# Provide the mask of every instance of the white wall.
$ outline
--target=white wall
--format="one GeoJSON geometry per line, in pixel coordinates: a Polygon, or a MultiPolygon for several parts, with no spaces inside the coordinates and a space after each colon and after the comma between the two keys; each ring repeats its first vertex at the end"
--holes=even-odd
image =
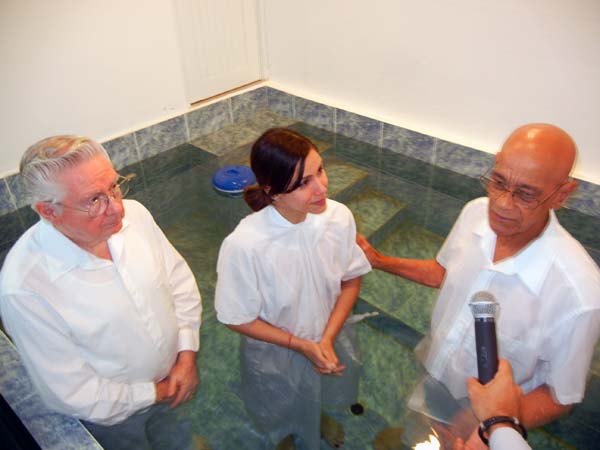
{"type": "Polygon", "coordinates": [[[579,145],[580,157],[576,169],[576,176],[600,184],[600,2],[596,0],[505,0],[497,2],[477,0],[264,0],[265,29],[271,84],[284,90],[335,106],[486,151],[495,152],[509,132],[520,124],[539,121],[555,123],[569,132],[579,145]]]}
{"type": "MultiPolygon", "coordinates": [[[[262,0],[271,83],[290,92],[492,153],[515,126],[530,121],[550,121],[563,127],[575,137],[581,153],[575,175],[600,184],[600,3],[596,0],[505,0],[499,3],[476,0],[262,0]]],[[[103,140],[187,111],[173,5],[173,0],[0,0],[0,177],[16,170],[21,154],[28,145],[45,136],[61,133],[85,134],[103,140]]]]}
{"type": "Polygon", "coordinates": [[[55,134],[72,133],[92,136],[100,140],[159,121],[187,110],[172,0],[0,0],[0,176],[16,171],[20,157],[27,146],[44,137],[55,134]]]}

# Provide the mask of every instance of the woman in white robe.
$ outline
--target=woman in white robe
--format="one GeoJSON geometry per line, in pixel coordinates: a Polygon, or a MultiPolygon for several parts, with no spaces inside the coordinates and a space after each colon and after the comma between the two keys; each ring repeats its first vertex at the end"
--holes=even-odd
{"type": "Polygon", "coordinates": [[[346,322],[359,293],[360,277],[371,269],[367,259],[355,242],[356,228],[352,214],[346,206],[327,198],[327,178],[320,155],[309,139],[289,129],[270,129],[252,147],[251,165],[259,184],[246,191],[245,200],[255,212],[244,218],[222,244],[217,267],[218,277],[215,300],[218,320],[241,334],[242,396],[247,409],[261,430],[268,435],[272,444],[293,440],[300,447],[312,450],[320,448],[321,405],[346,406],[356,402],[360,361],[352,326],[346,322]]]}

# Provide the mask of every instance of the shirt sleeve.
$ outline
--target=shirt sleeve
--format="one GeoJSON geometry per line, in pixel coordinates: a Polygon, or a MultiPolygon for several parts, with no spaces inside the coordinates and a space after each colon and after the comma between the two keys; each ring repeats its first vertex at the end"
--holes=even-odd
{"type": "Polygon", "coordinates": [[[217,319],[224,324],[238,325],[248,323],[259,317],[262,305],[262,297],[259,291],[257,278],[251,255],[236,239],[227,238],[222,244],[219,254],[217,266],[217,282],[215,294],[215,306],[217,313],[217,319]]]}
{"type": "Polygon", "coordinates": [[[151,218],[154,231],[160,245],[165,264],[165,269],[169,280],[169,284],[173,297],[175,314],[179,330],[178,335],[178,351],[188,350],[198,352],[200,343],[200,331],[202,307],[200,292],[193,273],[185,260],[166,237],[158,225],[151,218]]]}
{"type": "Polygon", "coordinates": [[[501,427],[494,430],[491,434],[489,441],[490,450],[531,450],[531,448],[518,431],[511,427],[501,427]]]}
{"type": "Polygon", "coordinates": [[[588,371],[596,342],[600,333],[600,310],[590,310],[567,318],[561,321],[549,331],[544,347],[543,359],[549,362],[549,372],[546,383],[552,388],[555,400],[562,404],[571,404],[581,402],[584,396],[588,371]]]}
{"type": "Polygon", "coordinates": [[[153,382],[127,383],[115,382],[101,376],[81,357],[80,350],[70,337],[68,328],[60,316],[40,297],[30,294],[4,295],[0,300],[2,316],[7,331],[18,349],[25,368],[44,402],[52,409],[61,413],[100,424],[109,425],[121,422],[137,411],[155,403],[155,388],[153,382]]]}
{"type": "Polygon", "coordinates": [[[460,237],[464,230],[465,226],[465,222],[471,222],[467,219],[473,214],[473,209],[481,209],[482,207],[480,204],[482,199],[477,199],[464,206],[457,219],[454,223],[450,232],[447,236],[442,246],[438,252],[436,257],[436,261],[445,268],[447,269],[453,252],[453,247],[456,246],[456,242],[461,242],[460,237]]]}
{"type": "Polygon", "coordinates": [[[356,224],[352,213],[348,208],[347,213],[348,215],[346,229],[346,244],[348,249],[349,258],[349,262],[345,272],[342,277],[342,281],[346,281],[363,275],[371,271],[372,268],[365,254],[356,242],[356,224]]]}

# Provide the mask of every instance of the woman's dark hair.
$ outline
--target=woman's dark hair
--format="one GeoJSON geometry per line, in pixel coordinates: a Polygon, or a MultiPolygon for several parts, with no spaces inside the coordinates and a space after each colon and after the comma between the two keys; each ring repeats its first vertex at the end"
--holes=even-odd
{"type": "Polygon", "coordinates": [[[257,179],[257,184],[246,188],[244,194],[244,199],[253,211],[259,211],[273,202],[273,197],[279,194],[292,192],[299,186],[301,181],[306,157],[311,150],[316,150],[314,144],[306,137],[292,130],[284,128],[273,128],[266,131],[253,145],[251,152],[251,167],[257,179]],[[298,176],[293,180],[297,168],[298,176]]]}

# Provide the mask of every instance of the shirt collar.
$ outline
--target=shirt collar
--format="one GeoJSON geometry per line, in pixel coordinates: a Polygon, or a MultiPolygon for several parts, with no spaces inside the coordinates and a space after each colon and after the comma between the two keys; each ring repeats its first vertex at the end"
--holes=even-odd
{"type": "MultiPolygon", "coordinates": [[[[110,262],[96,257],[80,247],[58,230],[48,221],[41,219],[38,237],[40,246],[44,255],[49,275],[51,281],[55,281],[61,276],[77,267],[87,267],[91,268],[100,266],[110,262]]],[[[110,237],[108,242],[114,257],[121,254],[124,244],[122,234],[129,224],[124,218],[121,230],[110,237]]]]}
{"type": "Polygon", "coordinates": [[[299,229],[302,228],[312,228],[314,224],[319,222],[322,215],[324,214],[314,214],[308,213],[304,221],[295,224],[287,220],[273,205],[269,205],[267,208],[269,219],[273,224],[279,227],[292,229],[293,228],[299,229]]]}
{"type": "Polygon", "coordinates": [[[287,236],[293,236],[300,235],[303,242],[307,242],[316,243],[320,238],[323,232],[323,225],[326,213],[314,214],[308,213],[304,221],[296,224],[289,222],[286,218],[281,215],[273,205],[269,205],[267,210],[268,220],[274,228],[270,230],[273,234],[272,238],[287,236]]]}
{"type": "Polygon", "coordinates": [[[517,275],[534,295],[539,295],[542,285],[555,258],[555,252],[551,243],[552,238],[556,235],[559,224],[554,211],[550,209],[548,223],[540,235],[515,255],[496,264],[492,263],[493,254],[496,238],[495,234],[489,225],[488,216],[475,228],[474,233],[480,237],[481,247],[489,258],[489,264],[488,269],[507,275],[517,275]]]}

